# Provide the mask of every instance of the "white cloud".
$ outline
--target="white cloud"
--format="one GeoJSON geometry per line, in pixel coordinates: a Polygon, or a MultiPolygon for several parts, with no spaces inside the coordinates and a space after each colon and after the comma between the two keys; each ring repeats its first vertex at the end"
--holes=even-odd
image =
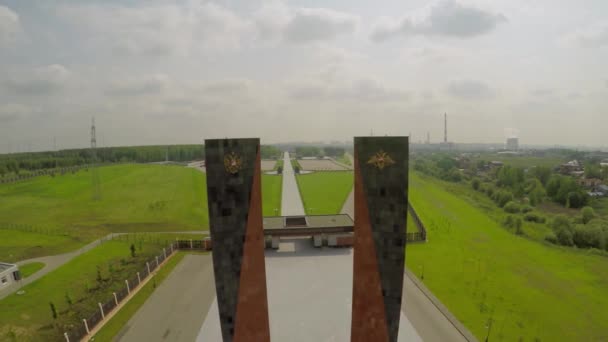
{"type": "Polygon", "coordinates": [[[346,34],[353,33],[357,25],[358,17],[353,15],[328,9],[320,8],[303,8],[297,10],[285,29],[285,37],[287,41],[298,43],[332,39],[342,34],[346,34]]]}
{"type": "Polygon", "coordinates": [[[329,83],[315,81],[311,81],[296,83],[289,85],[289,93],[291,97],[297,100],[304,101],[316,100],[331,101],[368,102],[395,102],[407,101],[409,98],[409,93],[403,90],[388,87],[375,80],[367,78],[354,79],[354,80],[329,83]]]}
{"type": "Polygon", "coordinates": [[[491,98],[495,95],[495,91],[491,87],[480,81],[474,80],[457,80],[452,82],[447,86],[447,90],[449,94],[455,97],[467,100],[474,100],[491,98]]]}
{"type": "Polygon", "coordinates": [[[106,95],[125,96],[133,96],[155,94],[161,93],[167,86],[168,79],[166,75],[160,74],[155,75],[149,75],[141,77],[129,78],[113,81],[106,90],[106,95]]]}
{"type": "Polygon", "coordinates": [[[412,16],[406,17],[400,20],[396,20],[389,18],[384,18],[373,30],[371,36],[372,40],[377,41],[383,41],[396,36],[403,35],[420,35],[439,36],[463,38],[473,37],[487,33],[495,29],[498,24],[506,21],[506,17],[503,14],[491,12],[471,5],[466,5],[454,0],[445,0],[439,2],[430,8],[427,12],[420,17],[412,16]]]}
{"type": "Polygon", "coordinates": [[[71,75],[70,71],[62,65],[55,64],[45,66],[36,68],[22,72],[14,72],[5,80],[4,85],[5,88],[12,93],[20,95],[46,95],[57,91],[63,88],[71,75]]]}
{"type": "Polygon", "coordinates": [[[596,23],[586,27],[581,28],[565,35],[561,39],[566,45],[578,47],[595,47],[608,46],[608,21],[603,23],[596,23]]]}
{"type": "Polygon", "coordinates": [[[16,36],[21,29],[20,20],[18,14],[13,11],[9,8],[5,6],[0,5],[0,45],[9,43],[14,41],[16,36]]]}
{"type": "Polygon", "coordinates": [[[0,123],[8,123],[13,122],[26,117],[32,113],[33,109],[26,105],[14,103],[4,104],[0,105],[0,123]]]}
{"type": "Polygon", "coordinates": [[[159,56],[175,54],[188,55],[194,49],[203,49],[209,51],[224,51],[239,47],[245,38],[253,33],[253,28],[249,22],[243,19],[228,9],[213,3],[203,3],[192,1],[183,6],[171,4],[166,5],[146,4],[139,7],[132,7],[113,5],[75,5],[65,6],[60,9],[60,14],[70,22],[82,29],[95,40],[93,46],[100,43],[110,45],[114,51],[138,55],[159,56]]]}

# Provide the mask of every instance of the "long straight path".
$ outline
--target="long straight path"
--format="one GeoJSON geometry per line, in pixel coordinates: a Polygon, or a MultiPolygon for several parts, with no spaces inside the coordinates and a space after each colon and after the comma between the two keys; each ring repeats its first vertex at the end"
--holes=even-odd
{"type": "Polygon", "coordinates": [[[283,172],[282,196],[281,211],[281,215],[283,216],[306,215],[295,176],[295,173],[291,164],[289,153],[285,151],[284,155],[283,172]]]}

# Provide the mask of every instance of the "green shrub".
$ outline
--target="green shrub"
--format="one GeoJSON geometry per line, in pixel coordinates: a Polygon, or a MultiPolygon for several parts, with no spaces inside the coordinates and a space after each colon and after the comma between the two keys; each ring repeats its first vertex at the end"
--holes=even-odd
{"type": "Polygon", "coordinates": [[[507,212],[513,214],[521,212],[520,211],[520,206],[518,203],[511,201],[509,201],[509,202],[505,204],[503,209],[507,212]]]}
{"type": "Polygon", "coordinates": [[[556,232],[556,236],[558,240],[558,242],[562,245],[568,246],[572,246],[573,244],[573,236],[569,229],[561,229],[556,232]]]}
{"type": "Polygon", "coordinates": [[[524,220],[528,222],[544,223],[546,222],[546,218],[542,216],[532,212],[529,212],[524,215],[524,220]]]}
{"type": "Polygon", "coordinates": [[[475,180],[474,178],[471,184],[472,188],[477,191],[480,189],[480,183],[479,179],[475,178],[475,180]]]}
{"type": "Polygon", "coordinates": [[[558,244],[558,241],[556,235],[552,233],[549,233],[549,234],[545,236],[545,240],[553,244],[558,244]]]}
{"type": "Polygon", "coordinates": [[[593,208],[586,206],[588,207],[583,207],[581,210],[582,222],[585,224],[589,223],[595,216],[595,213],[593,208]]]}
{"type": "Polygon", "coordinates": [[[515,220],[515,219],[513,215],[507,215],[503,223],[503,225],[510,228],[513,227],[515,220]]]}
{"type": "Polygon", "coordinates": [[[606,235],[600,226],[596,225],[586,226],[588,225],[577,225],[574,229],[573,242],[577,247],[582,248],[589,248],[606,249],[606,235]]]}
{"type": "Polygon", "coordinates": [[[528,213],[532,211],[533,209],[533,207],[529,205],[525,205],[521,207],[521,212],[525,214],[526,213],[528,213]]]}

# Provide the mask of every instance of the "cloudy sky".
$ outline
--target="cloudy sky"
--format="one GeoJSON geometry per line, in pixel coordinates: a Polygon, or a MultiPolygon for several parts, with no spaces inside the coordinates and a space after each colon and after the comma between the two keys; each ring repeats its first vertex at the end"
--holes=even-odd
{"type": "Polygon", "coordinates": [[[352,136],[369,134],[412,135],[415,141],[424,139],[429,131],[433,142],[443,138],[443,113],[448,112],[450,140],[461,142],[502,142],[507,135],[518,135],[523,144],[608,146],[608,1],[510,0],[371,1],[365,0],[301,1],[221,0],[211,1],[105,1],[0,0],[0,152],[53,148],[53,137],[60,148],[88,145],[91,116],[96,118],[99,145],[198,143],[204,138],[258,136],[266,143],[300,140],[350,140],[352,136]]]}

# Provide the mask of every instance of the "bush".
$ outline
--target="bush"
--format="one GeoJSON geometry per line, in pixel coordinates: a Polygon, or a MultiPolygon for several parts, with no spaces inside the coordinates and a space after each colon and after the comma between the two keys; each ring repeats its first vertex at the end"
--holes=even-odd
{"type": "Polygon", "coordinates": [[[582,248],[590,248],[605,249],[606,245],[606,239],[605,234],[601,227],[595,225],[591,226],[583,225],[577,225],[574,229],[573,242],[577,247],[582,248]]]}
{"type": "Polygon", "coordinates": [[[480,189],[480,183],[479,179],[473,179],[472,183],[471,184],[472,188],[477,191],[480,189]]]}
{"type": "Polygon", "coordinates": [[[552,233],[549,234],[545,236],[545,240],[553,244],[558,244],[558,241],[556,235],[552,233]]]}
{"type": "Polygon", "coordinates": [[[569,231],[573,230],[572,229],[570,221],[565,215],[557,215],[551,223],[551,227],[553,231],[557,233],[557,231],[565,229],[569,231]]]}
{"type": "Polygon", "coordinates": [[[521,212],[525,214],[526,213],[528,213],[532,211],[533,209],[533,207],[529,205],[525,205],[521,207],[521,212]]]}
{"type": "Polygon", "coordinates": [[[514,216],[512,215],[507,215],[503,223],[504,225],[505,226],[510,228],[513,227],[515,220],[514,216]]]}
{"type": "Polygon", "coordinates": [[[542,216],[532,212],[529,212],[524,215],[524,220],[528,222],[545,223],[546,221],[545,217],[542,216]]]}
{"type": "Polygon", "coordinates": [[[518,235],[523,235],[524,233],[522,227],[523,223],[521,218],[517,217],[514,222],[515,229],[515,233],[518,235]]]}
{"type": "Polygon", "coordinates": [[[520,207],[518,203],[511,201],[510,201],[504,205],[504,210],[509,213],[515,214],[520,212],[520,207]]]}
{"type": "Polygon", "coordinates": [[[499,191],[494,193],[493,199],[499,207],[503,208],[508,202],[513,201],[513,195],[511,192],[507,191],[499,191]]]}
{"type": "Polygon", "coordinates": [[[581,209],[582,221],[585,224],[589,223],[595,216],[595,213],[593,208],[586,206],[588,207],[584,207],[581,209]]]}
{"type": "Polygon", "coordinates": [[[571,232],[567,229],[561,229],[556,232],[556,236],[558,241],[561,245],[570,246],[574,245],[573,244],[573,237],[571,232]]]}

